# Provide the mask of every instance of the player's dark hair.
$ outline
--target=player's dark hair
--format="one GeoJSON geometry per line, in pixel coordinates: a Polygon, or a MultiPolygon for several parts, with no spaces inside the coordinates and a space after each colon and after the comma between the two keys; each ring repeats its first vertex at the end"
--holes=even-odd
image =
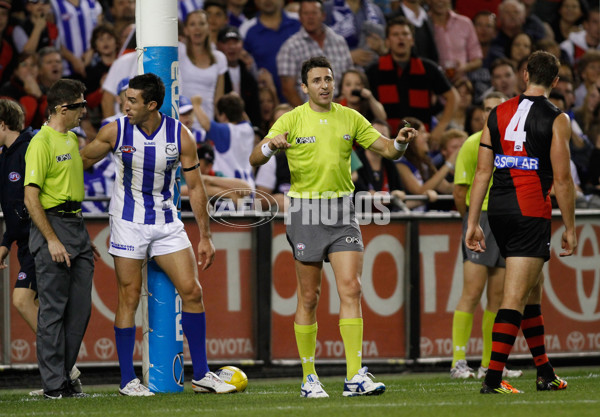
{"type": "Polygon", "coordinates": [[[415,28],[413,24],[404,16],[398,16],[393,18],[388,21],[385,30],[385,38],[387,39],[389,35],[390,31],[393,26],[407,26],[410,30],[413,37],[414,39],[415,35],[415,28]]]}
{"type": "Polygon", "coordinates": [[[136,76],[129,80],[129,88],[142,91],[141,95],[144,101],[144,105],[154,100],[157,104],[157,109],[160,109],[163,103],[165,92],[165,86],[161,79],[156,75],[152,73],[147,73],[136,76]]]}
{"type": "Polygon", "coordinates": [[[65,104],[71,104],[76,102],[86,90],[85,86],[81,81],[72,79],[60,79],[51,86],[47,93],[48,111],[51,113],[57,113],[58,106],[65,104]]]}
{"type": "Polygon", "coordinates": [[[560,64],[559,60],[553,55],[544,51],[537,51],[530,55],[527,65],[527,70],[529,74],[529,82],[533,84],[540,85],[547,88],[551,86],[553,81],[558,75],[560,64]]]}
{"type": "Polygon", "coordinates": [[[217,102],[216,108],[219,113],[224,113],[230,123],[236,124],[242,121],[245,109],[245,105],[243,99],[239,95],[230,93],[222,96],[217,102]]]}
{"type": "Polygon", "coordinates": [[[0,122],[4,122],[8,129],[12,131],[20,132],[23,128],[24,119],[24,115],[23,111],[18,103],[12,100],[6,99],[0,99],[0,122]]]}
{"type": "Polygon", "coordinates": [[[322,56],[318,56],[316,57],[312,57],[306,61],[302,64],[301,75],[302,82],[304,85],[308,85],[308,73],[311,69],[316,68],[326,68],[330,69],[333,76],[333,69],[330,62],[326,57],[322,56]]]}

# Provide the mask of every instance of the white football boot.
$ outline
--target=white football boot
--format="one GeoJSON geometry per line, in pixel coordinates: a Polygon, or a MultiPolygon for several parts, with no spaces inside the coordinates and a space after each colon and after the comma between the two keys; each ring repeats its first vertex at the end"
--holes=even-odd
{"type": "Polygon", "coordinates": [[[306,382],[301,385],[301,397],[308,398],[326,398],[330,396],[324,391],[322,383],[318,379],[317,375],[313,374],[308,374],[306,382]]]}
{"type": "Polygon", "coordinates": [[[451,369],[450,374],[451,378],[456,379],[463,379],[474,378],[474,374],[473,369],[468,366],[466,360],[458,360],[455,365],[455,367],[451,369]]]}
{"type": "Polygon", "coordinates": [[[142,384],[138,378],[136,378],[131,381],[124,387],[119,389],[119,394],[125,396],[153,396],[156,395],[147,388],[147,387],[142,384]]]}
{"type": "MultiPolygon", "coordinates": [[[[520,370],[511,370],[505,367],[503,370],[502,377],[510,379],[511,378],[517,378],[523,375],[523,372],[520,370]]],[[[480,366],[478,370],[477,377],[479,379],[485,378],[488,368],[480,366]]]]}
{"type": "Polygon", "coordinates": [[[236,392],[237,390],[235,386],[227,383],[218,377],[215,373],[211,372],[207,372],[203,378],[197,381],[192,379],[192,387],[195,393],[215,393],[219,394],[230,393],[236,392]]]}
{"type": "Polygon", "coordinates": [[[386,388],[384,384],[380,382],[375,382],[371,379],[375,377],[369,372],[366,366],[359,370],[357,374],[350,380],[345,380],[343,395],[344,397],[363,395],[379,395],[384,393],[386,388]]]}

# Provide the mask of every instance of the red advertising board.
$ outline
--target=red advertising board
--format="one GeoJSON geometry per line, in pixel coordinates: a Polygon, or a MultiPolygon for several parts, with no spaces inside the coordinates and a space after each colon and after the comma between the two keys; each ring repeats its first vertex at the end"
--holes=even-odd
{"type": "MultiPolygon", "coordinates": [[[[573,256],[560,258],[558,254],[561,250],[562,221],[554,219],[552,224],[551,259],[544,266],[545,281],[542,307],[545,323],[547,353],[599,352],[600,346],[600,219],[589,217],[579,217],[577,222],[578,248],[573,256]]],[[[452,326],[453,312],[461,295],[462,283],[462,256],[460,247],[461,223],[454,221],[421,221],[420,227],[421,295],[421,357],[452,357],[452,326]]],[[[482,351],[481,330],[481,318],[482,310],[479,306],[475,314],[471,340],[467,347],[467,356],[480,356],[482,351]]],[[[526,342],[520,332],[511,354],[530,354],[526,342]]]]}
{"type": "MultiPolygon", "coordinates": [[[[251,255],[252,233],[250,229],[237,229],[212,223],[213,241],[217,251],[214,263],[209,270],[199,273],[199,279],[203,288],[207,322],[207,349],[209,360],[240,359],[255,359],[256,353],[253,326],[253,303],[251,279],[252,263],[251,255]]],[[[92,316],[78,357],[78,362],[116,362],[117,358],[113,328],[114,314],[117,303],[116,283],[112,258],[108,253],[109,226],[106,220],[87,220],[87,227],[91,237],[101,252],[101,260],[96,262],[94,275],[92,316]]],[[[35,336],[15,309],[11,306],[11,359],[13,364],[36,363],[35,344],[35,336]]],[[[139,311],[136,317],[137,335],[134,360],[141,360],[142,344],[142,329],[141,318],[139,311]]],[[[198,241],[198,231],[194,221],[185,221],[186,230],[194,246],[198,241]]],[[[11,282],[18,274],[18,262],[13,249],[11,255],[10,272],[11,282]]],[[[184,342],[184,353],[189,360],[186,344],[184,342]]]]}
{"type": "MultiPolygon", "coordinates": [[[[406,353],[405,331],[404,280],[406,223],[393,223],[385,226],[367,225],[361,226],[365,248],[362,278],[362,309],[364,321],[363,354],[364,359],[389,358],[404,358],[406,353]]],[[[285,235],[285,227],[281,222],[273,224],[273,270],[272,360],[298,359],[298,355],[293,328],[294,317],[296,306],[296,280],[293,256],[285,235]]],[[[339,302],[333,272],[329,264],[325,262],[322,284],[322,291],[317,313],[318,329],[317,358],[326,359],[343,359],[345,355],[339,331],[339,302]]]]}

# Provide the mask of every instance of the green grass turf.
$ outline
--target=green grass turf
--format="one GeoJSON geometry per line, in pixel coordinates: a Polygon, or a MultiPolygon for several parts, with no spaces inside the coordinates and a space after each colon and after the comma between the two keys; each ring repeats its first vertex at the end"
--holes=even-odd
{"type": "Polygon", "coordinates": [[[386,383],[387,391],[382,396],[342,398],[343,379],[329,377],[321,379],[331,398],[325,399],[304,399],[299,397],[299,381],[289,379],[251,380],[247,390],[243,393],[225,395],[195,395],[187,383],[183,393],[158,395],[150,398],[121,397],[116,394],[116,386],[84,387],[91,397],[83,399],[46,400],[28,396],[25,390],[0,390],[0,416],[130,416],[141,417],[162,416],[171,417],[194,416],[262,417],[267,416],[302,417],[353,416],[423,416],[427,417],[468,416],[496,417],[575,416],[600,416],[600,368],[563,368],[556,371],[570,383],[568,389],[560,392],[537,392],[534,385],[535,371],[529,370],[520,378],[510,382],[525,393],[518,395],[479,395],[480,380],[459,381],[450,380],[447,373],[412,373],[401,375],[381,375],[376,379],[386,383]]]}

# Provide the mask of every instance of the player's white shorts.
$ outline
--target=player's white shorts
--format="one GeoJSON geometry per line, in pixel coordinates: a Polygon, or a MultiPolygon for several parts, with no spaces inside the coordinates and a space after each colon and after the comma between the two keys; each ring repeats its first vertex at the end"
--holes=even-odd
{"type": "Polygon", "coordinates": [[[108,252],[112,255],[122,257],[136,259],[145,259],[147,254],[149,258],[172,253],[191,247],[191,243],[180,219],[175,218],[173,222],[164,224],[152,225],[136,223],[121,219],[114,216],[110,216],[110,240],[108,252]]]}

